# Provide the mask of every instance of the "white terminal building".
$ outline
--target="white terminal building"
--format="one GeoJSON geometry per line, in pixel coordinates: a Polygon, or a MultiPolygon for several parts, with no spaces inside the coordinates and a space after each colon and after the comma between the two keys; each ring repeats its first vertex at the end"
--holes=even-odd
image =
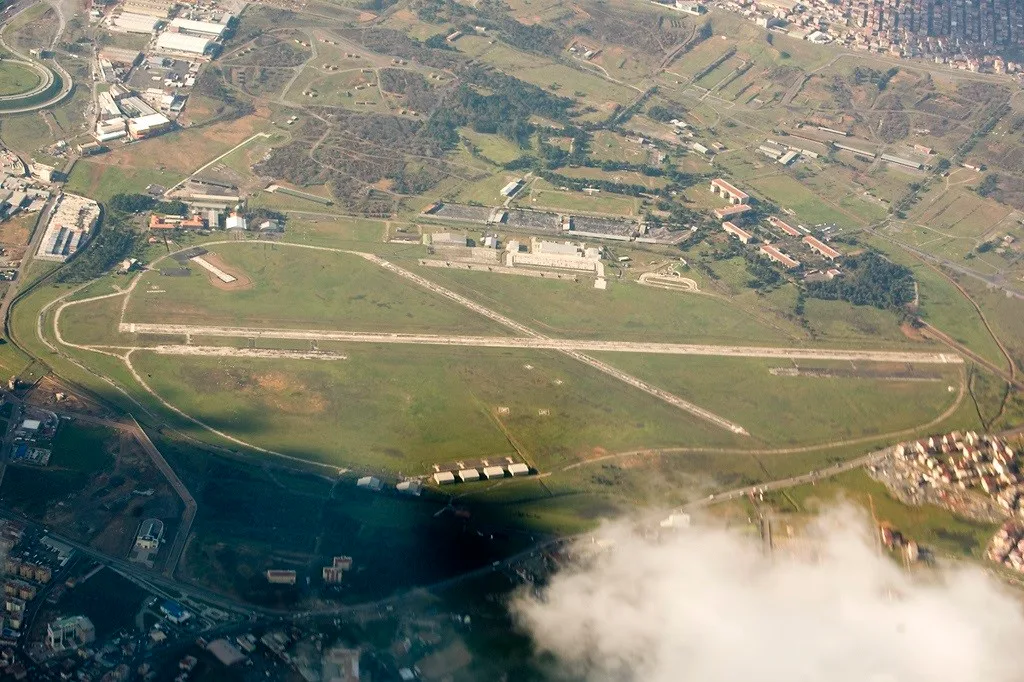
{"type": "Polygon", "coordinates": [[[100,215],[99,204],[91,199],[71,194],[63,194],[58,199],[50,214],[36,257],[41,260],[64,262],[88,241],[100,215]]]}

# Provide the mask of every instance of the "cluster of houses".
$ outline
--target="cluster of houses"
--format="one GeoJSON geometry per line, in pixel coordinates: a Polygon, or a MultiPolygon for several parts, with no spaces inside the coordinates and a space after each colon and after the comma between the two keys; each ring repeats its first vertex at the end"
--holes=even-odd
{"type": "MultiPolygon", "coordinates": [[[[817,44],[836,43],[850,49],[905,58],[926,58],[959,70],[998,73],[1020,73],[1024,66],[999,54],[1000,50],[1019,48],[1024,41],[1024,33],[1019,22],[1012,21],[1011,6],[1019,0],[987,0],[984,10],[978,15],[978,4],[970,0],[830,0],[728,0],[719,6],[740,14],[763,28],[817,44]]],[[[683,9],[700,4],[684,0],[675,0],[675,8],[699,15],[699,10],[683,9]]]]}
{"type": "Polygon", "coordinates": [[[917,474],[917,485],[934,487],[957,486],[962,489],[978,489],[997,499],[1002,491],[1012,488],[1016,489],[1022,481],[1016,452],[996,436],[980,435],[973,431],[961,432],[956,431],[939,437],[932,437],[897,446],[894,455],[912,464],[911,470],[917,474]]]}

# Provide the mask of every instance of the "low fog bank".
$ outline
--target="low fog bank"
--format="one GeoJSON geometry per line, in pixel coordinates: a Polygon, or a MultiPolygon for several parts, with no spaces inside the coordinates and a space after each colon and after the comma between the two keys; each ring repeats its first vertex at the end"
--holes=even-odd
{"type": "Polygon", "coordinates": [[[773,682],[1018,682],[1024,679],[1024,618],[1019,601],[979,567],[928,571],[927,579],[911,576],[876,548],[868,521],[848,507],[821,516],[809,530],[813,552],[763,554],[760,540],[733,530],[694,527],[647,539],[625,524],[608,525],[599,535],[613,541],[607,549],[577,567],[559,572],[541,594],[521,593],[511,603],[512,614],[540,651],[550,652],[570,672],[593,682],[736,682],[742,680],[773,682]]]}

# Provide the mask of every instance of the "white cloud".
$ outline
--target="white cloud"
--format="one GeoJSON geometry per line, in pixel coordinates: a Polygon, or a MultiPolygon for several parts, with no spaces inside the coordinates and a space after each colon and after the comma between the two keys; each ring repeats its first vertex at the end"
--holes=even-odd
{"type": "Polygon", "coordinates": [[[819,519],[811,531],[817,539],[814,557],[777,553],[771,559],[764,557],[759,540],[721,529],[693,528],[655,540],[640,536],[621,523],[602,530],[615,544],[584,565],[558,573],[541,595],[521,594],[512,603],[513,613],[539,649],[551,652],[574,673],[592,682],[741,682],[1018,682],[1024,679],[1024,621],[1019,601],[978,567],[936,571],[925,578],[910,576],[891,560],[878,554],[866,520],[844,508],[819,519]]]}

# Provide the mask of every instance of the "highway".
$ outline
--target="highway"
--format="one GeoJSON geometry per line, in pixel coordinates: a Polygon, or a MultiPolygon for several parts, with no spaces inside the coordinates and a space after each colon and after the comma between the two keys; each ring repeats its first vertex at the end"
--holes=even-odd
{"type": "MultiPolygon", "coordinates": [[[[122,333],[296,340],[349,342],[356,343],[429,345],[554,350],[566,353],[585,352],[611,352],[802,360],[824,360],[924,364],[963,364],[962,357],[954,353],[817,348],[809,347],[765,347],[755,346],[565,339],[536,336],[514,337],[496,337],[314,330],[145,323],[121,323],[118,330],[122,333]]],[[[161,353],[174,354],[173,345],[158,346],[161,353]]]]}

